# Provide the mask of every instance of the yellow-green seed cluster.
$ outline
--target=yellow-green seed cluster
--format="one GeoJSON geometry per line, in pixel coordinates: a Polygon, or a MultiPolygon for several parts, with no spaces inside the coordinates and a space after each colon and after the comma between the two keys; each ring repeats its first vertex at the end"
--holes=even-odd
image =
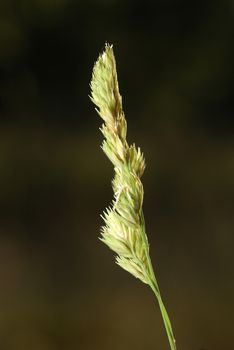
{"type": "Polygon", "coordinates": [[[102,241],[117,253],[117,263],[123,268],[145,283],[148,283],[149,268],[147,260],[147,255],[149,248],[143,225],[142,202],[143,204],[143,187],[140,180],[145,168],[145,162],[142,154],[139,148],[137,149],[134,144],[129,146],[126,140],[127,126],[126,120],[122,108],[122,100],[119,91],[115,60],[112,46],[106,44],[105,51],[98,59],[94,66],[91,84],[91,89],[92,93],[91,98],[97,108],[98,113],[104,121],[101,130],[104,136],[104,140],[102,146],[103,150],[114,166],[115,175],[112,183],[114,194],[114,199],[112,207],[106,210],[103,216],[106,225],[101,230],[102,241]]]}

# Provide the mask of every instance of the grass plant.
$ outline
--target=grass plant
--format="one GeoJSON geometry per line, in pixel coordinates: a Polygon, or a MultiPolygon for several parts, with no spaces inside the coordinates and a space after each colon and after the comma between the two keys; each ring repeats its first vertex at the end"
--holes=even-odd
{"type": "Polygon", "coordinates": [[[114,195],[114,199],[110,207],[106,209],[102,217],[105,224],[101,230],[101,240],[111,249],[116,253],[116,260],[117,264],[147,285],[149,285],[158,301],[169,342],[171,350],[176,350],[176,344],[170,320],[163,302],[150,257],[148,239],[146,234],[144,217],[142,208],[144,192],[141,180],[145,167],[145,162],[144,157],[140,149],[135,146],[135,144],[129,145],[126,139],[127,133],[127,124],[122,107],[122,99],[119,92],[115,58],[112,45],[106,44],[104,52],[99,57],[94,66],[91,83],[91,99],[96,106],[96,110],[104,122],[100,130],[104,137],[102,148],[106,155],[113,164],[115,174],[112,183],[114,195]]]}

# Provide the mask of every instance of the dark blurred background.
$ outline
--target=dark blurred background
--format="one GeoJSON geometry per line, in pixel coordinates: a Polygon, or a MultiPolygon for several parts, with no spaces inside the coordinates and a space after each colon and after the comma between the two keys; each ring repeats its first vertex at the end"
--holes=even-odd
{"type": "Polygon", "coordinates": [[[142,147],[148,165],[143,180],[145,191],[144,208],[153,261],[166,305],[170,314],[179,350],[216,350],[233,348],[234,300],[233,244],[234,224],[233,206],[234,196],[234,111],[233,102],[234,82],[234,0],[157,0],[153,1],[119,0],[0,0],[0,268],[0,350],[130,350],[169,349],[159,310],[149,289],[115,265],[113,254],[98,239],[101,220],[99,215],[112,199],[111,181],[113,169],[99,147],[103,139],[98,129],[102,123],[88,97],[92,66],[107,41],[114,44],[120,87],[129,128],[128,140],[142,147]]]}

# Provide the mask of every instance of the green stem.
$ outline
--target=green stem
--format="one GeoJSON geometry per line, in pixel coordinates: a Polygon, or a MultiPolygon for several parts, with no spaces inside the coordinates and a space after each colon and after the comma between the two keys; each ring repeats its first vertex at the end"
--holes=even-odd
{"type": "Polygon", "coordinates": [[[148,278],[149,284],[158,302],[161,313],[166,331],[171,350],[177,350],[176,345],[176,343],[171,324],[167,311],[163,303],[160,292],[159,288],[154,271],[149,253],[149,250],[147,249],[148,245],[147,238],[145,230],[145,224],[144,219],[143,212],[141,212],[141,224],[143,231],[143,237],[146,248],[146,253],[148,265],[149,270],[147,274],[148,278]]]}
{"type": "Polygon", "coordinates": [[[170,346],[171,350],[176,350],[176,343],[173,332],[170,320],[166,309],[163,303],[159,290],[156,287],[155,289],[155,285],[152,283],[150,286],[154,293],[158,302],[161,313],[166,331],[170,346]]]}

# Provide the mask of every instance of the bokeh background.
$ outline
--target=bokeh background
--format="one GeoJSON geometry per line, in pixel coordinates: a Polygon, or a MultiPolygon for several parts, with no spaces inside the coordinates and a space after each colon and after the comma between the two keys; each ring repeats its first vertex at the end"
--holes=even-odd
{"type": "Polygon", "coordinates": [[[129,129],[129,141],[141,146],[147,161],[147,168],[143,179],[145,190],[144,208],[153,261],[166,305],[169,310],[179,350],[209,350],[232,349],[234,341],[233,327],[234,321],[234,274],[233,270],[234,220],[233,210],[234,194],[234,111],[233,102],[234,82],[234,0],[158,0],[152,1],[120,0],[1,0],[0,5],[0,283],[0,350],[117,350],[168,349],[167,340],[157,305],[149,289],[115,265],[113,255],[98,239],[101,219],[99,215],[112,199],[110,182],[113,175],[112,167],[100,149],[102,138],[98,129],[102,123],[88,97],[92,67],[106,41],[113,43],[118,66],[119,82],[129,129]]]}

